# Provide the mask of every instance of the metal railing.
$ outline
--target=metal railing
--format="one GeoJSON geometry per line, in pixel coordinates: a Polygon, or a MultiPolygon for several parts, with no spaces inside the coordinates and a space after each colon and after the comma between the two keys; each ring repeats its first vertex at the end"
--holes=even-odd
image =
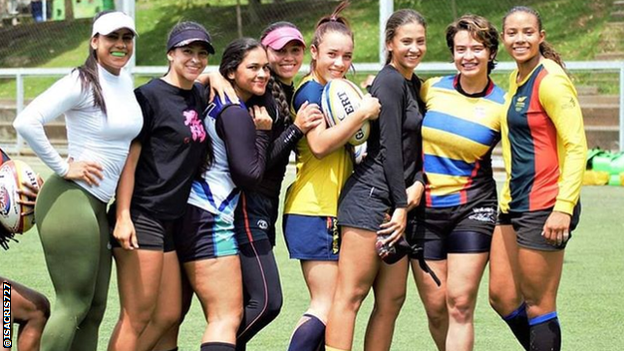
{"type": "MultiPolygon", "coordinates": [[[[624,152],[624,61],[578,61],[574,62],[566,62],[566,68],[572,72],[594,71],[611,72],[619,72],[619,149],[624,152]]],[[[0,69],[0,78],[14,78],[16,81],[16,110],[18,114],[22,111],[25,105],[24,86],[24,78],[36,76],[40,77],[61,76],[68,74],[73,68],[12,68],[8,69],[0,69]]],[[[421,63],[417,69],[417,74],[439,74],[455,72],[454,64],[448,63],[432,62],[434,63],[421,63]]],[[[129,68],[133,76],[155,76],[164,74],[167,70],[167,66],[137,66],[129,68]]],[[[382,68],[382,64],[378,63],[363,63],[354,65],[357,72],[377,72],[382,68]]],[[[510,72],[517,66],[512,62],[500,62],[493,73],[503,73],[510,72]]],[[[22,138],[18,135],[15,145],[9,146],[7,151],[18,154],[23,150],[24,144],[22,138]]],[[[213,71],[218,70],[218,66],[208,66],[205,71],[213,71]]]]}

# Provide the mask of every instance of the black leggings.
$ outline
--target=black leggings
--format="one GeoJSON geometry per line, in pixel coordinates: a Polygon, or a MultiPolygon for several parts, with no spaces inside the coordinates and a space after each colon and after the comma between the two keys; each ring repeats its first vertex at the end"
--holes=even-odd
{"type": "Polygon", "coordinates": [[[237,351],[246,350],[246,343],[262,329],[277,317],[282,305],[282,293],[278,270],[270,241],[265,239],[240,245],[240,256],[243,281],[244,303],[244,317],[238,332],[237,341],[237,351]]]}

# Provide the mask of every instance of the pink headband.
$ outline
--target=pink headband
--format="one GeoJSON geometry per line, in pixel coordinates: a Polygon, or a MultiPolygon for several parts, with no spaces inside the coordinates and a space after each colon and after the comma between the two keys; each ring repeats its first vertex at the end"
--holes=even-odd
{"type": "Polygon", "coordinates": [[[304,47],[306,46],[305,42],[301,33],[298,29],[288,26],[283,26],[273,30],[262,40],[262,44],[266,47],[270,47],[275,50],[280,50],[289,42],[294,40],[300,42],[304,47]]]}

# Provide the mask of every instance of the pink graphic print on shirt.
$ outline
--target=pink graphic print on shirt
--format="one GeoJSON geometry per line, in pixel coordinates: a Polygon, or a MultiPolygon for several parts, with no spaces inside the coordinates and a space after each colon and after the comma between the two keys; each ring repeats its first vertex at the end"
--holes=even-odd
{"type": "Polygon", "coordinates": [[[206,133],[203,126],[202,122],[198,118],[198,113],[194,110],[183,111],[183,113],[185,120],[184,124],[189,127],[192,134],[193,141],[198,141],[203,142],[206,137],[206,133]]]}

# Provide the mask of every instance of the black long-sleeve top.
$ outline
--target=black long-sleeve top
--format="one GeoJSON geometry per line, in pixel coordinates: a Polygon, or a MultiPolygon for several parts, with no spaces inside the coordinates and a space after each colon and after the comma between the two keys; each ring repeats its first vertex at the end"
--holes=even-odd
{"type": "Polygon", "coordinates": [[[266,166],[266,161],[267,149],[270,138],[270,131],[260,130],[256,130],[247,110],[237,105],[231,105],[224,108],[216,122],[216,131],[226,145],[227,159],[231,177],[236,186],[243,189],[256,187],[262,181],[266,166]],[[254,152],[249,152],[249,150],[254,150],[254,152]]]}
{"type": "Polygon", "coordinates": [[[367,155],[362,164],[356,167],[354,175],[358,180],[378,189],[387,191],[390,200],[395,208],[407,208],[407,201],[406,188],[410,186],[416,181],[424,182],[424,175],[422,171],[422,151],[421,126],[424,112],[421,108],[419,93],[421,83],[417,76],[413,75],[409,80],[404,77],[391,65],[386,65],[378,74],[371,87],[371,94],[379,99],[381,106],[380,118],[371,122],[371,130],[367,143],[367,155]]]}
{"type": "MultiPolygon", "coordinates": [[[[267,90],[264,96],[251,98],[247,103],[248,106],[258,105],[266,108],[273,121],[272,128],[270,134],[270,143],[267,150],[267,161],[264,175],[260,183],[251,188],[243,188],[243,190],[250,191],[256,191],[268,197],[273,198],[279,197],[281,186],[289,160],[289,156],[291,152],[295,148],[298,141],[304,136],[303,132],[290,121],[290,116],[284,116],[278,112],[276,103],[271,93],[271,88],[267,86],[267,90]]],[[[280,84],[285,93],[287,101],[290,102],[294,93],[294,87],[276,80],[274,84],[280,84]]]]}

